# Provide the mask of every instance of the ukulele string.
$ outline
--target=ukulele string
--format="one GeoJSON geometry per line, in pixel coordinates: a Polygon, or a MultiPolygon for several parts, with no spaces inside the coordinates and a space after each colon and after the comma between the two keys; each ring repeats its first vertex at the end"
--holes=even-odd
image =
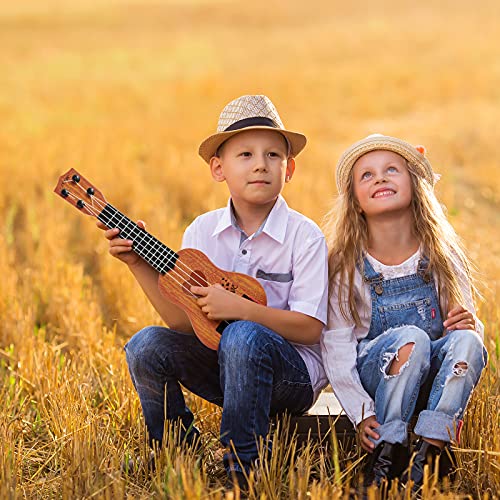
{"type": "MultiPolygon", "coordinates": [[[[102,211],[105,207],[101,201],[97,198],[92,195],[89,195],[92,201],[92,205],[86,205],[88,210],[92,213],[94,217],[98,218],[98,215],[102,215],[104,219],[108,222],[112,219],[107,217],[102,214],[102,211]],[[101,212],[97,212],[96,208],[94,206],[94,201],[100,205],[101,212]]],[[[179,272],[175,271],[175,268],[172,268],[168,274],[174,282],[178,284],[183,289],[194,299],[196,300],[200,297],[196,295],[183,285],[182,281],[178,281],[174,276],[173,273],[181,279],[179,280],[183,280],[184,278],[179,272]]],[[[180,269],[189,279],[196,275],[194,271],[188,266],[180,261],[177,261],[177,263],[181,263],[193,274],[189,274],[182,269],[180,269]]],[[[220,323],[227,326],[231,323],[227,320],[221,320],[220,323]]],[[[75,199],[79,199],[71,192],[69,194],[75,199]]],[[[204,287],[205,285],[196,281],[200,287],[204,287]]],[[[173,260],[167,256],[169,263],[173,260]]],[[[165,256],[162,250],[161,255],[165,256]]],[[[82,190],[86,190],[80,186],[82,190]]]]}
{"type": "MultiPolygon", "coordinates": [[[[81,185],[77,183],[77,186],[91,198],[92,205],[86,205],[87,208],[97,219],[100,214],[104,219],[104,223],[108,222],[112,219],[102,214],[102,210],[106,207],[98,198],[88,194],[86,190],[81,185]],[[97,212],[96,208],[94,205],[94,201],[100,205],[101,212],[97,212]]],[[[206,285],[197,280],[196,272],[187,265],[181,261],[178,261],[176,267],[185,274],[184,278],[179,272],[172,268],[169,274],[174,273],[182,280],[191,278],[195,284],[201,287],[205,287],[206,285]],[[180,267],[178,264],[182,264],[191,274],[180,267]]],[[[183,284],[172,276],[172,279],[189,293],[193,298],[198,299],[199,297],[183,286],[183,284]]],[[[172,263],[173,259],[167,255],[160,249],[160,256],[166,258],[168,264],[172,263]]],[[[147,248],[148,243],[145,244],[147,252],[154,251],[154,247],[147,248]]],[[[68,194],[78,201],[78,197],[71,193],[68,194]]],[[[74,181],[68,180],[62,182],[72,182],[74,181]]],[[[211,287],[211,284],[207,285],[211,287]]]]}
{"type": "MultiPolygon", "coordinates": [[[[156,239],[144,230],[144,234],[139,234],[140,240],[136,237],[139,242],[144,244],[147,254],[154,255],[155,251],[163,258],[167,265],[173,263],[173,258],[168,255],[161,247],[155,248],[156,243],[153,240],[153,246],[151,246],[151,242],[146,241],[146,235],[152,239],[156,239]]],[[[207,282],[198,281],[196,272],[183,262],[179,261],[176,267],[185,274],[186,279],[193,279],[193,283],[198,286],[203,287],[213,285],[207,282]],[[180,264],[185,268],[183,270],[180,264]]],[[[89,196],[92,202],[92,206],[94,209],[94,201],[100,206],[96,207],[102,211],[98,213],[92,212],[92,213],[97,219],[99,214],[106,220],[102,222],[110,222],[114,216],[108,217],[102,212],[107,207],[101,200],[93,195],[89,194],[85,188],[78,183],[76,184],[78,188],[84,192],[87,196],[89,196]]],[[[64,184],[68,182],[73,183],[71,179],[63,181],[64,184]]],[[[176,271],[179,276],[183,278],[178,271],[176,271]]],[[[161,245],[163,244],[157,240],[156,241],[161,245]]],[[[76,195],[72,195],[75,199],[76,195]]],[[[133,226],[131,230],[135,230],[133,226]]],[[[123,228],[128,230],[128,227],[123,228]]],[[[127,221],[127,227],[129,224],[127,221]]],[[[132,224],[135,224],[131,221],[132,224]]]]}

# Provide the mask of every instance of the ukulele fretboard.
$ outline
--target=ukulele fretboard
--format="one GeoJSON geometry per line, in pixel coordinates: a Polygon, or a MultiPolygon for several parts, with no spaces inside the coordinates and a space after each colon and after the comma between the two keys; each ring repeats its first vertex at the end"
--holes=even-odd
{"type": "Polygon", "coordinates": [[[118,210],[108,203],[97,217],[102,222],[110,229],[116,228],[120,229],[119,237],[125,239],[129,239],[133,241],[132,249],[155,269],[162,274],[166,273],[174,267],[179,255],[132,221],[118,210]]]}

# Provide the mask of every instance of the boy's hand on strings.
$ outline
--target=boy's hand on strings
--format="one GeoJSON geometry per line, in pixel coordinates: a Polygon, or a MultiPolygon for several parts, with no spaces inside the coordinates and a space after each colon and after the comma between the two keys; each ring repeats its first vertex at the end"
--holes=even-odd
{"type": "MultiPolygon", "coordinates": [[[[132,250],[133,241],[129,239],[122,239],[118,237],[120,230],[117,228],[109,229],[99,219],[96,223],[97,227],[103,230],[105,238],[109,240],[109,254],[125,263],[130,267],[133,267],[142,261],[141,257],[132,250]]],[[[140,220],[136,222],[140,228],[145,229],[146,226],[144,222],[140,220]]]]}
{"type": "Polygon", "coordinates": [[[471,330],[475,331],[476,327],[476,323],[474,315],[463,306],[459,305],[451,309],[448,314],[446,319],[443,324],[446,330],[471,330]]]}
{"type": "Polygon", "coordinates": [[[191,286],[191,292],[199,297],[197,303],[202,310],[207,316],[207,318],[213,320],[236,319],[243,319],[244,309],[249,301],[233,293],[225,290],[219,283],[211,286],[205,287],[191,286]]]}
{"type": "Polygon", "coordinates": [[[370,438],[376,440],[380,438],[379,434],[374,430],[381,425],[377,422],[375,414],[361,421],[358,425],[358,430],[360,434],[362,448],[371,454],[376,446],[370,438]]]}

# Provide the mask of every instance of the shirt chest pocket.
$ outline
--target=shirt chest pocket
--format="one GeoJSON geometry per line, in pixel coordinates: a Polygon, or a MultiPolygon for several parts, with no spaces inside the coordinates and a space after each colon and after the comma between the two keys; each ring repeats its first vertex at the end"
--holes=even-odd
{"type": "Polygon", "coordinates": [[[257,269],[256,278],[259,279],[264,288],[265,289],[268,301],[268,306],[283,309],[288,309],[288,301],[291,287],[293,283],[293,275],[292,271],[284,273],[278,273],[266,272],[261,269],[257,269]]]}
{"type": "Polygon", "coordinates": [[[388,305],[379,305],[377,309],[379,313],[381,322],[384,330],[391,328],[395,328],[406,325],[415,325],[429,334],[431,333],[432,317],[432,310],[430,297],[424,299],[388,305]]]}

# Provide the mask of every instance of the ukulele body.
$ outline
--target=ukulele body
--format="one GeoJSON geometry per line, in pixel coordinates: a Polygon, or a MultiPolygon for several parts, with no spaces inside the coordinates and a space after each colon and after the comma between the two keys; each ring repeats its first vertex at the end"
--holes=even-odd
{"type": "Polygon", "coordinates": [[[266,293],[260,283],[254,278],[244,274],[225,271],[215,266],[204,253],[195,249],[185,249],[175,252],[144,230],[107,202],[101,191],[94,186],[77,171],[72,168],[60,176],[54,191],[83,214],[98,218],[107,228],[120,228],[120,237],[133,240],[133,250],[160,274],[158,285],[160,292],[165,298],[185,311],[199,340],[210,349],[216,350],[219,344],[221,334],[231,320],[221,321],[209,320],[197,303],[198,297],[191,293],[190,287],[194,285],[205,286],[219,284],[225,289],[247,299],[263,305],[267,305],[266,293]]]}
{"type": "Polygon", "coordinates": [[[240,273],[225,271],[215,266],[202,251],[186,248],[177,252],[178,257],[173,268],[164,274],[159,274],[158,285],[160,292],[166,299],[175,304],[185,311],[189,318],[196,335],[203,344],[214,351],[218,348],[220,338],[224,328],[228,325],[227,321],[211,320],[202,312],[190,290],[190,286],[207,286],[219,284],[225,289],[249,300],[263,305],[267,304],[265,291],[260,283],[253,277],[240,273]]]}

